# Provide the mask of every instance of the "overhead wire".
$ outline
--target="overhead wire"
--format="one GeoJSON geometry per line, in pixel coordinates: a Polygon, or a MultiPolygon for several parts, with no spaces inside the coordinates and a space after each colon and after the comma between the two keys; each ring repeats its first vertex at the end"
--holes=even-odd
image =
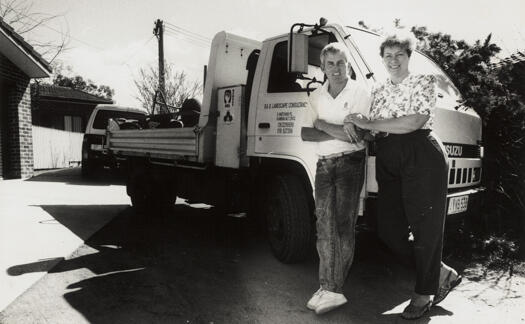
{"type": "Polygon", "coordinates": [[[205,44],[209,44],[211,43],[210,40],[206,40],[192,36],[193,35],[189,34],[176,30],[168,28],[164,30],[166,31],[164,32],[169,33],[176,35],[182,35],[190,39],[201,42],[205,44]]]}
{"type": "Polygon", "coordinates": [[[193,36],[177,31],[169,29],[165,29],[165,33],[168,33],[174,35],[179,35],[184,36],[195,41],[197,41],[205,44],[209,44],[210,42],[208,41],[193,37],[193,36]]]}
{"type": "Polygon", "coordinates": [[[196,46],[203,48],[209,48],[210,46],[210,44],[206,44],[199,42],[186,38],[182,38],[178,37],[181,35],[173,34],[166,34],[167,36],[171,36],[176,37],[181,40],[189,43],[196,46]]]}
{"type": "Polygon", "coordinates": [[[211,41],[211,39],[207,37],[189,30],[182,27],[178,26],[166,21],[164,21],[165,25],[167,25],[167,27],[180,31],[187,34],[191,35],[196,38],[199,38],[206,41],[211,41]]]}
{"type": "Polygon", "coordinates": [[[156,35],[152,35],[146,42],[144,42],[142,46],[137,50],[130,55],[121,65],[125,65],[126,64],[134,57],[146,47],[146,46],[155,36],[156,35]]]}
{"type": "Polygon", "coordinates": [[[201,37],[200,36],[196,36],[183,30],[178,29],[167,26],[165,30],[170,31],[176,33],[182,34],[191,38],[197,40],[207,43],[210,43],[211,41],[210,39],[201,37]]]}
{"type": "Polygon", "coordinates": [[[177,31],[170,29],[165,29],[165,33],[169,35],[173,35],[182,36],[185,38],[195,42],[209,46],[211,43],[211,42],[207,40],[203,40],[199,38],[194,37],[191,35],[178,31],[177,31]]]}
{"type": "Polygon", "coordinates": [[[211,44],[211,39],[207,37],[189,30],[171,23],[164,20],[164,26],[166,35],[173,36],[182,36],[182,40],[184,40],[194,45],[204,48],[209,48],[211,44]]]}

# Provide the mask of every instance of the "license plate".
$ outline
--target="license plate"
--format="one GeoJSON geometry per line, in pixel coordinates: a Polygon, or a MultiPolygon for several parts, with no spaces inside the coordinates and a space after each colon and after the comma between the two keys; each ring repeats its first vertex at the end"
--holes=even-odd
{"type": "Polygon", "coordinates": [[[448,210],[447,215],[459,213],[466,211],[468,207],[468,200],[469,196],[465,194],[465,196],[452,197],[449,201],[448,210]]]}

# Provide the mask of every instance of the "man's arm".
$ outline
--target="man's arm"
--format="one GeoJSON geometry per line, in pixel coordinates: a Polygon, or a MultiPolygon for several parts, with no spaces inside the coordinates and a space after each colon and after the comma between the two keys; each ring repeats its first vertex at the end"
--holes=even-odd
{"type": "Polygon", "coordinates": [[[353,143],[357,139],[351,139],[348,134],[344,131],[343,125],[338,125],[329,123],[323,120],[317,119],[314,123],[314,127],[319,130],[326,133],[332,137],[333,138],[338,139],[344,141],[353,143]]]}
{"type": "Polygon", "coordinates": [[[333,137],[324,132],[312,127],[302,127],[301,130],[301,137],[303,141],[321,142],[330,140],[334,139],[333,137]]]}

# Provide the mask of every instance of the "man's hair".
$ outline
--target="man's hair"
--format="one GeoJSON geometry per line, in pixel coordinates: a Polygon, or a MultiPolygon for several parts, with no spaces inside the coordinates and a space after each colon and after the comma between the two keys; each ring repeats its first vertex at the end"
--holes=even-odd
{"type": "Polygon", "coordinates": [[[321,67],[324,68],[325,59],[328,54],[332,54],[341,53],[343,54],[347,62],[349,62],[350,56],[349,52],[345,45],[342,43],[336,42],[335,42],[327,44],[321,51],[320,54],[321,67]]]}
{"type": "Polygon", "coordinates": [[[403,30],[398,30],[395,31],[386,35],[381,43],[380,48],[380,56],[383,57],[384,53],[384,49],[387,47],[398,47],[406,51],[407,55],[410,57],[412,53],[415,48],[416,42],[417,41],[413,33],[403,30]]]}

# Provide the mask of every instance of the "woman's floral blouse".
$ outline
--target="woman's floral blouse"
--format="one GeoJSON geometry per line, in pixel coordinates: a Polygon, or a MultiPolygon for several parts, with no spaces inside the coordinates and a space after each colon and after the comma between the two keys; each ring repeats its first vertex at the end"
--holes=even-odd
{"type": "Polygon", "coordinates": [[[370,115],[371,120],[382,119],[395,118],[408,115],[417,114],[415,113],[429,115],[429,120],[420,128],[425,129],[432,129],[433,126],[436,100],[436,93],[435,88],[436,80],[433,75],[410,75],[399,84],[393,84],[390,79],[377,85],[372,92],[372,103],[370,115]]]}

